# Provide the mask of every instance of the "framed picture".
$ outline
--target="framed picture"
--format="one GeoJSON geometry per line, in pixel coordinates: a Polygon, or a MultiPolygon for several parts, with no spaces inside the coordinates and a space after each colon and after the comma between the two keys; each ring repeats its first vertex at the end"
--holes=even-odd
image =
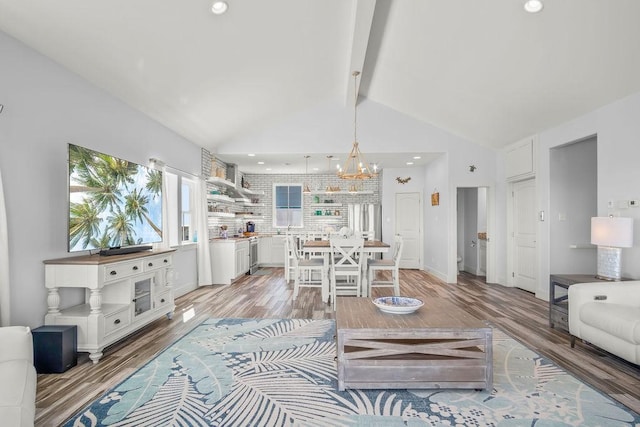
{"type": "Polygon", "coordinates": [[[432,206],[438,206],[439,204],[439,192],[434,192],[436,193],[432,193],[431,198],[431,202],[432,206]]]}

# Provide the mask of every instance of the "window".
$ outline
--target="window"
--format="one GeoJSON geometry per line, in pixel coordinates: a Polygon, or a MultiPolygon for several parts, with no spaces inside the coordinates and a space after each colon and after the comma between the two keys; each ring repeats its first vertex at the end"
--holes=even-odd
{"type": "Polygon", "coordinates": [[[274,227],[303,227],[302,190],[302,184],[274,184],[274,192],[273,201],[274,199],[273,209],[274,227]]]}
{"type": "Polygon", "coordinates": [[[180,194],[181,198],[180,215],[181,219],[180,223],[181,231],[181,239],[183,243],[194,240],[195,236],[193,234],[195,231],[194,217],[192,213],[194,209],[192,200],[195,195],[195,182],[186,178],[181,178],[181,190],[180,194]]]}
{"type": "Polygon", "coordinates": [[[195,238],[194,234],[195,230],[195,218],[194,213],[195,209],[196,185],[195,181],[186,177],[168,172],[165,172],[167,176],[168,190],[168,207],[167,211],[168,215],[167,219],[169,227],[169,243],[172,247],[191,242],[195,238]]]}

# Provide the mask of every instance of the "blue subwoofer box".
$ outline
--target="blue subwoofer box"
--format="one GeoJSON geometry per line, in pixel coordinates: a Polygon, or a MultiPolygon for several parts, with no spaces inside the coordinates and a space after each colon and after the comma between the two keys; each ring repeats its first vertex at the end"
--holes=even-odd
{"type": "Polygon", "coordinates": [[[37,373],[41,374],[50,373],[60,373],[64,372],[77,364],[77,327],[74,325],[45,325],[32,330],[34,349],[34,363],[37,373]]]}

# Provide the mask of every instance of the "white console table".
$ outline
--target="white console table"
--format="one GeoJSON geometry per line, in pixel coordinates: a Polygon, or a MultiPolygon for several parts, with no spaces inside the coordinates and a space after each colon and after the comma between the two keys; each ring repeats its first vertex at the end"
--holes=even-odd
{"type": "Polygon", "coordinates": [[[173,250],[161,250],[109,256],[92,255],[45,260],[45,285],[48,290],[48,311],[45,317],[45,325],[77,325],[77,350],[91,353],[90,358],[95,364],[101,358],[105,347],[121,339],[151,322],[165,315],[171,320],[175,307],[172,286],[173,279],[172,256],[173,250]],[[85,303],[61,309],[59,288],[85,288],[85,303]]]}

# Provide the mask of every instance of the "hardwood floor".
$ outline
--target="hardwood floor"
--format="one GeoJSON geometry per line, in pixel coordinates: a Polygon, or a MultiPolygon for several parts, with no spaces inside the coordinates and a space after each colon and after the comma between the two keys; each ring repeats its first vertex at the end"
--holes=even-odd
{"type": "MultiPolygon", "coordinates": [[[[103,358],[94,366],[86,353],[81,353],[78,365],[62,374],[38,375],[36,426],[57,426],[110,388],[117,384],[169,345],[207,318],[216,317],[260,318],[334,318],[333,308],[320,302],[319,290],[303,288],[295,302],[291,300],[293,284],[285,284],[283,268],[273,268],[271,274],[246,276],[231,285],[200,288],[176,300],[177,309],[173,320],[160,319],[137,333],[105,350],[103,358]]],[[[401,293],[424,299],[428,308],[428,297],[446,297],[480,319],[487,319],[529,347],[550,359],[577,377],[634,410],[640,413],[640,366],[633,365],[579,341],[574,349],[570,348],[568,334],[548,327],[548,303],[522,290],[483,283],[483,279],[464,273],[458,277],[458,284],[447,284],[426,273],[415,270],[401,270],[401,293]]],[[[392,294],[390,288],[374,289],[374,297],[392,294]]]]}

